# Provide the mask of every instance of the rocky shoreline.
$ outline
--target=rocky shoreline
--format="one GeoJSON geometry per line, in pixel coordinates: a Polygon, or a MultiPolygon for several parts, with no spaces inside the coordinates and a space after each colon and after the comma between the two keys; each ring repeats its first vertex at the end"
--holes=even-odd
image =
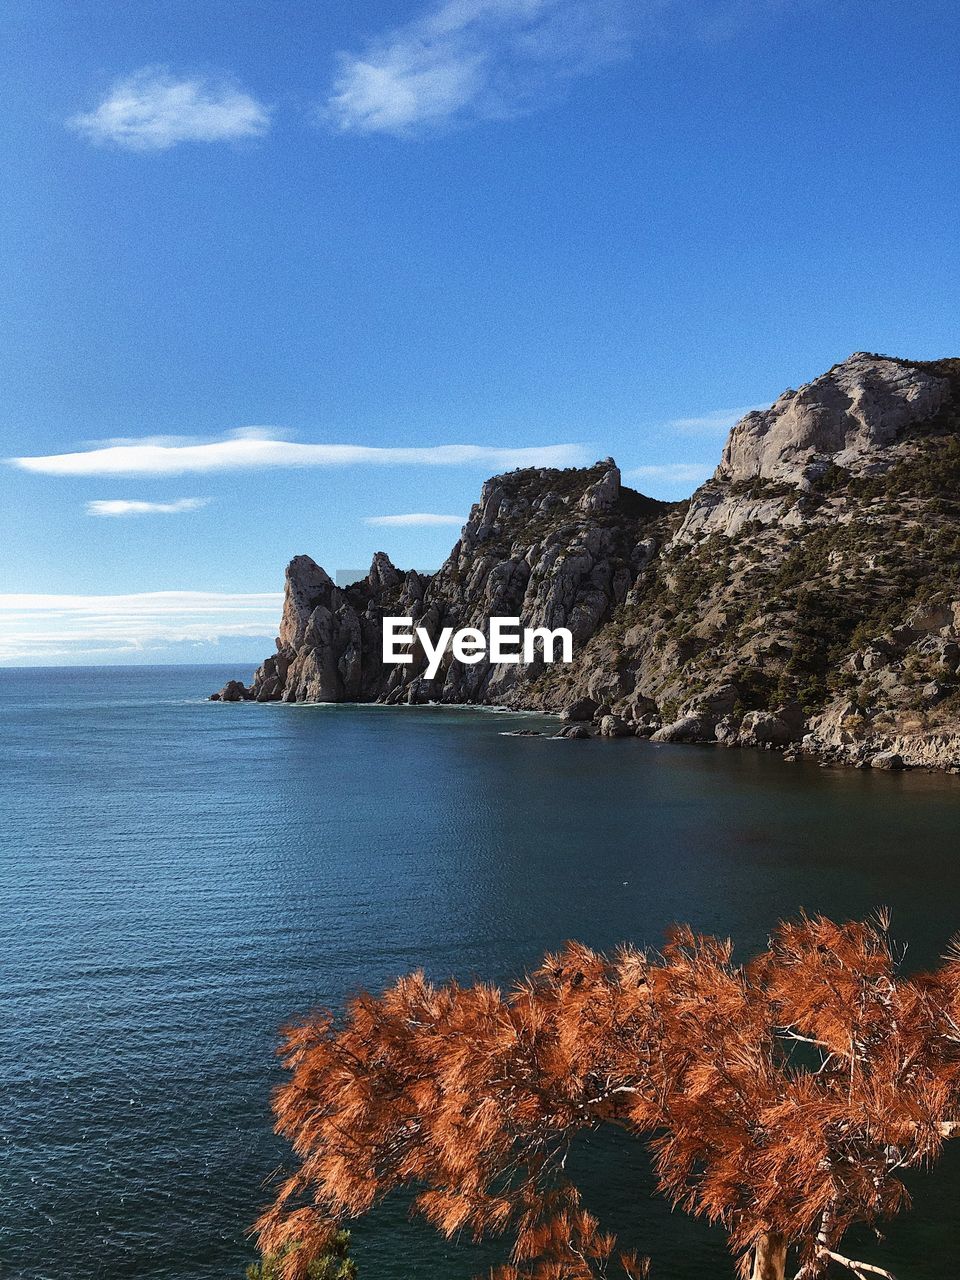
{"type": "MultiPolygon", "coordinates": [[[[655,714],[644,716],[638,724],[612,712],[609,705],[596,706],[589,700],[583,700],[558,715],[560,726],[556,733],[527,729],[509,730],[503,736],[576,740],[640,738],[662,743],[774,751],[790,762],[810,757],[827,766],[894,771],[919,770],[960,774],[960,733],[853,740],[825,740],[814,732],[800,734],[784,726],[781,717],[757,711],[739,728],[721,721],[714,736],[699,736],[682,723],[664,726],[655,714]]],[[[208,696],[210,701],[239,702],[259,701],[241,681],[231,680],[219,691],[208,696]]],[[[406,705],[459,707],[544,715],[540,708],[487,706],[483,704],[419,703],[406,705]]],[[[391,705],[380,703],[342,703],[338,705],[391,705]]]]}
{"type": "Polygon", "coordinates": [[[733,428],[715,475],[684,503],[657,502],[625,486],[612,458],[578,470],[527,469],[488,479],[449,557],[433,576],[401,571],[378,552],[366,577],[342,589],[308,556],[297,556],[287,568],[284,607],[275,649],[247,685],[233,680],[215,697],[223,701],[438,703],[497,706],[563,715],[562,735],[573,738],[644,736],[663,743],[708,742],[814,756],[826,763],[883,769],[922,768],[960,771],[960,361],[916,362],[859,352],[802,388],[784,393],[769,410],[750,412],[733,428]],[[382,619],[407,616],[432,639],[446,626],[488,631],[491,616],[518,617],[523,627],[570,628],[576,650],[573,664],[465,664],[448,657],[434,679],[427,679],[425,655],[415,649],[412,665],[383,665],[382,619]]]}

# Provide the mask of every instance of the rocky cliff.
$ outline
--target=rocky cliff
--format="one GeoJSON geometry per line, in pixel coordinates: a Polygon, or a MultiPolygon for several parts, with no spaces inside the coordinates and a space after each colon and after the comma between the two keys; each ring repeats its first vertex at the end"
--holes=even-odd
{"type": "Polygon", "coordinates": [[[366,578],[342,590],[306,555],[288,565],[285,604],[276,651],[258,670],[249,689],[234,681],[221,694],[226,700],[468,702],[564,712],[577,735],[642,733],[666,741],[709,741],[809,752],[853,764],[960,766],[960,361],[918,362],[858,353],[803,388],[785,392],[769,410],[750,412],[733,428],[715,475],[684,504],[658,503],[624,487],[610,458],[584,470],[522,470],[487,481],[455,547],[436,575],[402,574],[379,552],[366,578]],[[570,627],[576,643],[572,665],[465,665],[449,659],[435,680],[427,681],[423,653],[410,665],[385,668],[381,660],[381,619],[387,614],[409,615],[433,637],[445,626],[485,628],[491,615],[519,616],[524,626],[570,627]]]}
{"type": "Polygon", "coordinates": [[[309,556],[298,556],[287,566],[284,608],[275,653],[257,670],[249,690],[234,681],[221,694],[226,700],[347,701],[490,703],[544,705],[534,690],[546,668],[540,656],[530,665],[479,663],[467,665],[449,657],[434,680],[425,678],[426,654],[416,646],[412,664],[384,667],[382,660],[381,624],[384,616],[408,616],[434,639],[444,627],[488,629],[490,616],[520,617],[523,627],[569,627],[577,647],[582,648],[627,600],[631,589],[656,557],[676,509],[621,486],[619,470],[610,458],[587,469],[516,471],[487,481],[448,559],[430,578],[396,569],[385,554],[377,552],[367,578],[341,590],[309,556]]]}

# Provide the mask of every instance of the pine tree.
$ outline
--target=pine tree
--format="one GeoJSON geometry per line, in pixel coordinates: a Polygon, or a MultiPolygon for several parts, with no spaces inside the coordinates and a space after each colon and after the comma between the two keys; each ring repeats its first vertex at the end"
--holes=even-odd
{"type": "Polygon", "coordinates": [[[846,1256],[842,1240],[856,1223],[875,1227],[907,1204],[902,1171],[934,1162],[960,1117],[960,953],[951,954],[934,974],[904,977],[884,919],[839,925],[819,917],[778,927],[766,951],[745,967],[734,963],[731,944],[678,928],[660,954],[625,946],[610,958],[572,943],[507,993],[485,984],[434,986],[419,973],[401,979],[378,999],[365,994],[352,1001],[340,1026],[330,1014],[316,1015],[286,1030],[283,1053],[290,1076],[274,1098],[278,1132],[289,1138],[299,1163],[257,1225],[263,1249],[300,1245],[283,1259],[283,1280],[304,1280],[342,1222],[364,1214],[395,1189],[415,1188],[414,1209],[447,1236],[469,1231],[476,1239],[509,1233],[512,1262],[493,1273],[497,1280],[589,1280],[646,1275],[647,1262],[622,1250],[585,1208],[565,1166],[575,1136],[609,1123],[650,1147],[660,1190],[674,1205],[724,1227],[742,1280],[785,1280],[789,1264],[798,1280],[815,1280],[831,1266],[845,1267],[861,1280],[889,1273],[846,1256]]]}

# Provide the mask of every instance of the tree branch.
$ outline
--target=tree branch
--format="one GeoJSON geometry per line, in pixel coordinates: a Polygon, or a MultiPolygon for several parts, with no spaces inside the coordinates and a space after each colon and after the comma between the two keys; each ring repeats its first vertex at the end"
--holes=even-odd
{"type": "Polygon", "coordinates": [[[866,1280],[867,1275],[878,1276],[885,1280],[896,1280],[891,1272],[877,1266],[848,1258],[830,1249],[824,1249],[820,1251],[820,1255],[829,1259],[851,1271],[862,1280],[866,1280]]]}

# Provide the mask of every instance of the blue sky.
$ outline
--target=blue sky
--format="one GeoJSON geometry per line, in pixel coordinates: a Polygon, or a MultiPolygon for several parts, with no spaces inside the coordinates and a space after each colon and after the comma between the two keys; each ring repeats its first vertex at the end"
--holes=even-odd
{"type": "Polygon", "coordinates": [[[2,457],[34,461],[0,465],[0,663],[247,659],[268,649],[284,562],[307,551],[332,572],[365,565],[380,547],[402,565],[433,567],[443,559],[485,475],[529,459],[569,462],[613,454],[636,486],[661,497],[682,497],[715,465],[731,415],[809,379],[858,348],[922,357],[960,353],[958,199],[960,5],[918,0],[461,0],[269,5],[222,0],[117,4],[24,0],[0,14],[4,93],[0,380],[2,457]]]}

